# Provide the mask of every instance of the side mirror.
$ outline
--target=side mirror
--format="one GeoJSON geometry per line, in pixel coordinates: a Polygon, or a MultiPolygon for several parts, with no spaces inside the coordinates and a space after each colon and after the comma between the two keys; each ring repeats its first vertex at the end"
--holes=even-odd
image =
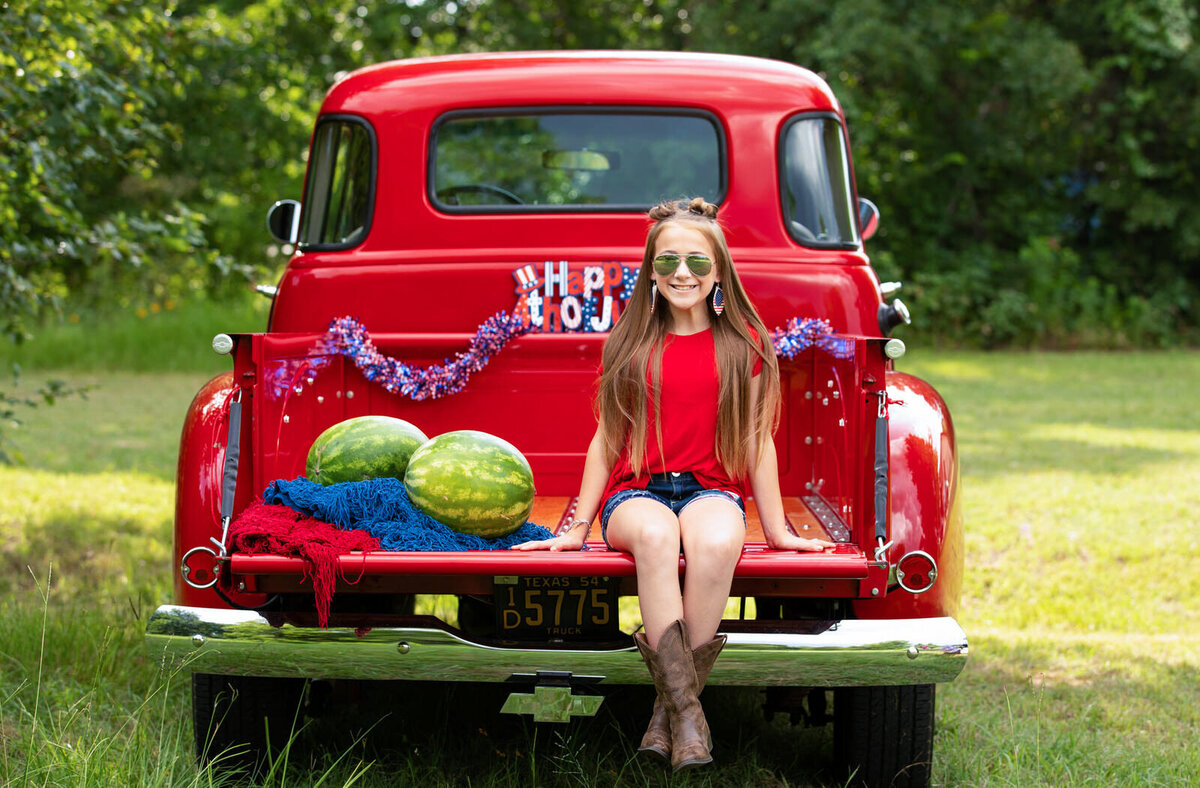
{"type": "Polygon", "coordinates": [[[267,224],[270,233],[279,242],[285,244],[295,244],[299,236],[300,204],[297,200],[286,199],[277,201],[268,211],[267,224]]]}
{"type": "Polygon", "coordinates": [[[877,232],[880,214],[877,207],[871,200],[860,197],[858,201],[859,207],[859,217],[861,229],[861,236],[863,241],[869,240],[877,232]]]}

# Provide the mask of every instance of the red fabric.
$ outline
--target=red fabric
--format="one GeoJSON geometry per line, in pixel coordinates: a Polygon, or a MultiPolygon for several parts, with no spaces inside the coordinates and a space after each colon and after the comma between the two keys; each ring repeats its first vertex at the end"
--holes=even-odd
{"type": "Polygon", "coordinates": [[[286,506],[256,502],[247,507],[230,525],[230,534],[233,550],[247,554],[271,554],[305,559],[313,584],[319,627],[326,627],[336,579],[337,556],[354,551],[368,552],[381,549],[380,541],[363,530],[347,530],[306,516],[286,506]]]}
{"type": "MultiPolygon", "coordinates": [[[[649,485],[649,473],[676,472],[691,472],[705,488],[728,490],[746,498],[750,495],[749,479],[733,479],[723,469],[715,454],[719,388],[719,381],[712,328],[692,335],[668,334],[663,352],[660,400],[662,410],[662,449],[660,453],[655,428],[655,414],[652,394],[648,399],[648,420],[645,470],[639,475],[634,474],[629,462],[628,450],[623,451],[613,468],[601,499],[604,503],[615,493],[628,489],[644,489],[649,485]]],[[[751,373],[757,375],[762,370],[760,358],[751,373]]]]}

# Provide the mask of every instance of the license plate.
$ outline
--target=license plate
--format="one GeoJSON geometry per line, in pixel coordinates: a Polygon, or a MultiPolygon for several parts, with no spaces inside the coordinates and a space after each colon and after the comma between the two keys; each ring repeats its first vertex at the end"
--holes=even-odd
{"type": "Polygon", "coordinates": [[[615,636],[619,632],[618,599],[619,578],[597,577],[502,576],[494,579],[494,593],[498,632],[502,637],[525,639],[591,640],[615,636]]]}

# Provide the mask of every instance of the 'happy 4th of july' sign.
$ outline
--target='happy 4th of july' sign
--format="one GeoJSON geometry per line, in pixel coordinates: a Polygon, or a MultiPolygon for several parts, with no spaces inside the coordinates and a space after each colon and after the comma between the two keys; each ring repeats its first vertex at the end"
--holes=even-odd
{"type": "MultiPolygon", "coordinates": [[[[411,364],[378,352],[365,326],[350,316],[333,319],[326,334],[319,338],[306,358],[284,358],[271,376],[274,396],[286,396],[293,390],[300,392],[299,375],[315,376],[335,354],[349,358],[366,379],[381,385],[388,391],[419,400],[455,394],[465,386],[470,375],[483,369],[511,340],[532,332],[601,332],[610,330],[632,293],[638,269],[613,262],[572,268],[566,261],[546,262],[540,268],[530,263],[513,271],[518,301],[511,315],[502,311],[488,318],[480,327],[467,350],[434,366],[411,364]]],[[[854,341],[837,335],[825,319],[796,317],[770,333],[777,356],[790,359],[815,346],[839,358],[851,358],[856,350],[854,341]]]]}
{"type": "Polygon", "coordinates": [[[530,263],[513,271],[517,301],[514,312],[526,320],[531,330],[546,332],[609,332],[632,293],[638,270],[638,266],[626,266],[619,262],[608,262],[592,265],[573,265],[565,261],[547,261],[539,265],[530,263]]]}

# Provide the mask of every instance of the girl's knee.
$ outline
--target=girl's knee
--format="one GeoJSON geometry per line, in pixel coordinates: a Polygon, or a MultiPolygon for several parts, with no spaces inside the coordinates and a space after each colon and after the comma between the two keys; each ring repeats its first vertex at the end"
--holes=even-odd
{"type": "Polygon", "coordinates": [[[689,565],[694,565],[721,571],[736,565],[742,553],[742,539],[720,538],[707,536],[697,539],[690,539],[685,542],[684,547],[685,556],[689,565]]]}
{"type": "Polygon", "coordinates": [[[680,524],[671,511],[662,505],[634,500],[622,505],[612,516],[608,531],[611,542],[620,549],[630,552],[635,556],[678,555],[680,548],[680,524]]]}
{"type": "Polygon", "coordinates": [[[709,506],[706,511],[695,513],[705,515],[686,519],[680,518],[684,523],[682,536],[685,553],[690,559],[693,552],[697,557],[710,556],[717,559],[731,560],[736,561],[741,554],[745,537],[745,528],[741,513],[729,505],[718,503],[719,508],[709,506]]]}
{"type": "Polygon", "coordinates": [[[711,572],[722,574],[736,566],[742,554],[744,539],[744,534],[740,531],[734,531],[727,529],[711,529],[697,528],[688,532],[683,541],[684,553],[689,566],[711,572]]]}
{"type": "Polygon", "coordinates": [[[677,556],[680,550],[680,533],[677,523],[668,522],[666,518],[644,520],[635,526],[636,532],[633,537],[633,552],[636,559],[639,554],[677,556]]]}

